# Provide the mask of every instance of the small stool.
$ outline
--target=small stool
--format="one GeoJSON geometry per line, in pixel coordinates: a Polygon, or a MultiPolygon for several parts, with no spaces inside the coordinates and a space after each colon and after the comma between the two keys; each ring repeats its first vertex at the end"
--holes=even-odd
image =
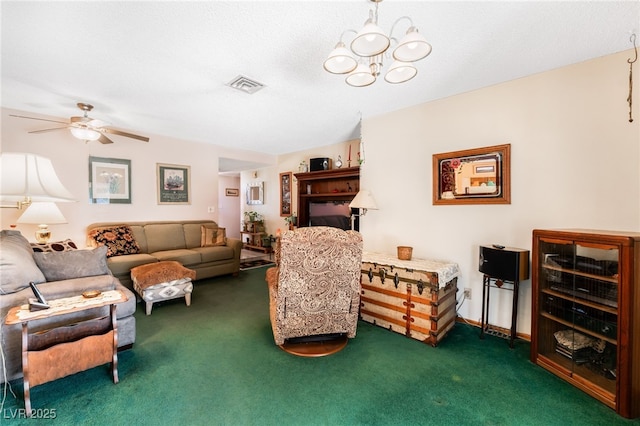
{"type": "Polygon", "coordinates": [[[131,269],[131,276],[135,290],[142,298],[146,303],[146,315],[150,315],[152,310],[153,303],[177,298],[184,297],[186,305],[190,306],[193,287],[192,281],[196,276],[196,272],[183,266],[178,261],[161,261],[161,262],[146,264],[131,269]]]}

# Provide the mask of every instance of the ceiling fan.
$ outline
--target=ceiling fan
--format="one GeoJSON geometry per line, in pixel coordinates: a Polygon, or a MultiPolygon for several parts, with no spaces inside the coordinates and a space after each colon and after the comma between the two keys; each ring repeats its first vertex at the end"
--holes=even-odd
{"type": "Polygon", "coordinates": [[[78,108],[84,112],[83,116],[79,117],[71,117],[68,122],[15,115],[10,115],[14,117],[30,119],[65,124],[65,126],[61,127],[31,131],[27,133],[41,133],[64,129],[69,129],[73,136],[87,142],[97,140],[101,143],[106,144],[114,143],[111,139],[106,136],[107,133],[136,139],[144,142],[148,142],[150,138],[126,132],[107,127],[108,123],[98,119],[93,119],[87,115],[93,109],[92,105],[84,103],[77,103],[78,108]]]}

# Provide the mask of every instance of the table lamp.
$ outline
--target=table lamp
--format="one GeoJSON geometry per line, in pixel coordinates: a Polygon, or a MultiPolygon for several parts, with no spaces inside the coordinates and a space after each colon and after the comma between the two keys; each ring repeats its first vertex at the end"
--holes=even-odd
{"type": "Polygon", "coordinates": [[[0,152],[0,195],[1,207],[9,207],[21,209],[27,206],[32,202],[68,202],[75,201],[72,194],[62,185],[54,169],[50,159],[29,153],[0,152]],[[14,205],[7,205],[8,201],[14,205]]]}
{"type": "Polygon", "coordinates": [[[48,228],[48,224],[59,224],[68,223],[57,206],[54,202],[33,202],[18,219],[17,223],[32,224],[38,224],[38,229],[35,233],[36,241],[44,244],[48,242],[51,236],[51,232],[48,228]]]}

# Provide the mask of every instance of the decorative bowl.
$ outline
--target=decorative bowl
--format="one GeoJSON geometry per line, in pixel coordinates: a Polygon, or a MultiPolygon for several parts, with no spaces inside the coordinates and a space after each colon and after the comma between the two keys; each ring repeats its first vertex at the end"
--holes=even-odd
{"type": "Polygon", "coordinates": [[[101,293],[101,291],[97,290],[89,290],[84,292],[83,291],[82,296],[85,298],[94,298],[100,295],[101,293]]]}

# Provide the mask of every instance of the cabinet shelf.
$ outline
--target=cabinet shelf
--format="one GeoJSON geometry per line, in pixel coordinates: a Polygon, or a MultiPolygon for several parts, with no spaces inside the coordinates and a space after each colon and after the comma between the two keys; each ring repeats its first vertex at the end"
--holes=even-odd
{"type": "Polygon", "coordinates": [[[542,292],[549,295],[586,306],[606,312],[617,316],[618,311],[617,308],[609,306],[605,304],[590,301],[590,300],[581,297],[577,297],[570,294],[558,291],[551,289],[543,289],[542,292]]]}
{"type": "Polygon", "coordinates": [[[596,280],[605,281],[611,283],[618,284],[618,277],[613,277],[594,274],[584,272],[572,269],[568,269],[551,265],[543,264],[542,268],[546,269],[570,274],[596,280]]]}
{"type": "Polygon", "coordinates": [[[557,353],[550,353],[540,357],[540,364],[556,374],[571,374],[571,378],[570,383],[588,393],[607,405],[615,410],[615,379],[609,379],[602,375],[582,365],[573,364],[571,359],[565,357],[557,353]],[[586,382],[590,386],[585,386],[586,382]]]}
{"type": "Polygon", "coordinates": [[[629,418],[640,417],[640,347],[640,340],[632,338],[640,328],[640,311],[636,305],[640,297],[640,233],[625,233],[616,231],[567,230],[533,230],[533,237],[531,361],[544,368],[612,408],[620,415],[629,418]],[[555,258],[556,263],[549,264],[555,258]]]}
{"type": "Polygon", "coordinates": [[[309,198],[328,197],[332,198],[339,197],[348,197],[353,198],[358,193],[356,192],[330,192],[328,193],[320,193],[304,194],[300,194],[300,197],[304,199],[305,198],[309,198]]]}
{"type": "MultiPolygon", "coordinates": [[[[309,226],[310,220],[310,206],[315,202],[329,202],[333,201],[342,202],[350,202],[357,194],[359,190],[360,176],[360,167],[351,167],[338,169],[299,173],[295,174],[298,184],[298,226],[309,226]]],[[[356,218],[356,230],[359,224],[358,218],[356,218]]]]}
{"type": "Polygon", "coordinates": [[[564,325],[568,327],[572,328],[584,334],[586,334],[596,338],[604,340],[614,345],[617,345],[617,340],[602,335],[575,324],[574,325],[571,321],[565,320],[554,315],[550,314],[546,312],[542,312],[540,315],[551,320],[564,325]]]}

